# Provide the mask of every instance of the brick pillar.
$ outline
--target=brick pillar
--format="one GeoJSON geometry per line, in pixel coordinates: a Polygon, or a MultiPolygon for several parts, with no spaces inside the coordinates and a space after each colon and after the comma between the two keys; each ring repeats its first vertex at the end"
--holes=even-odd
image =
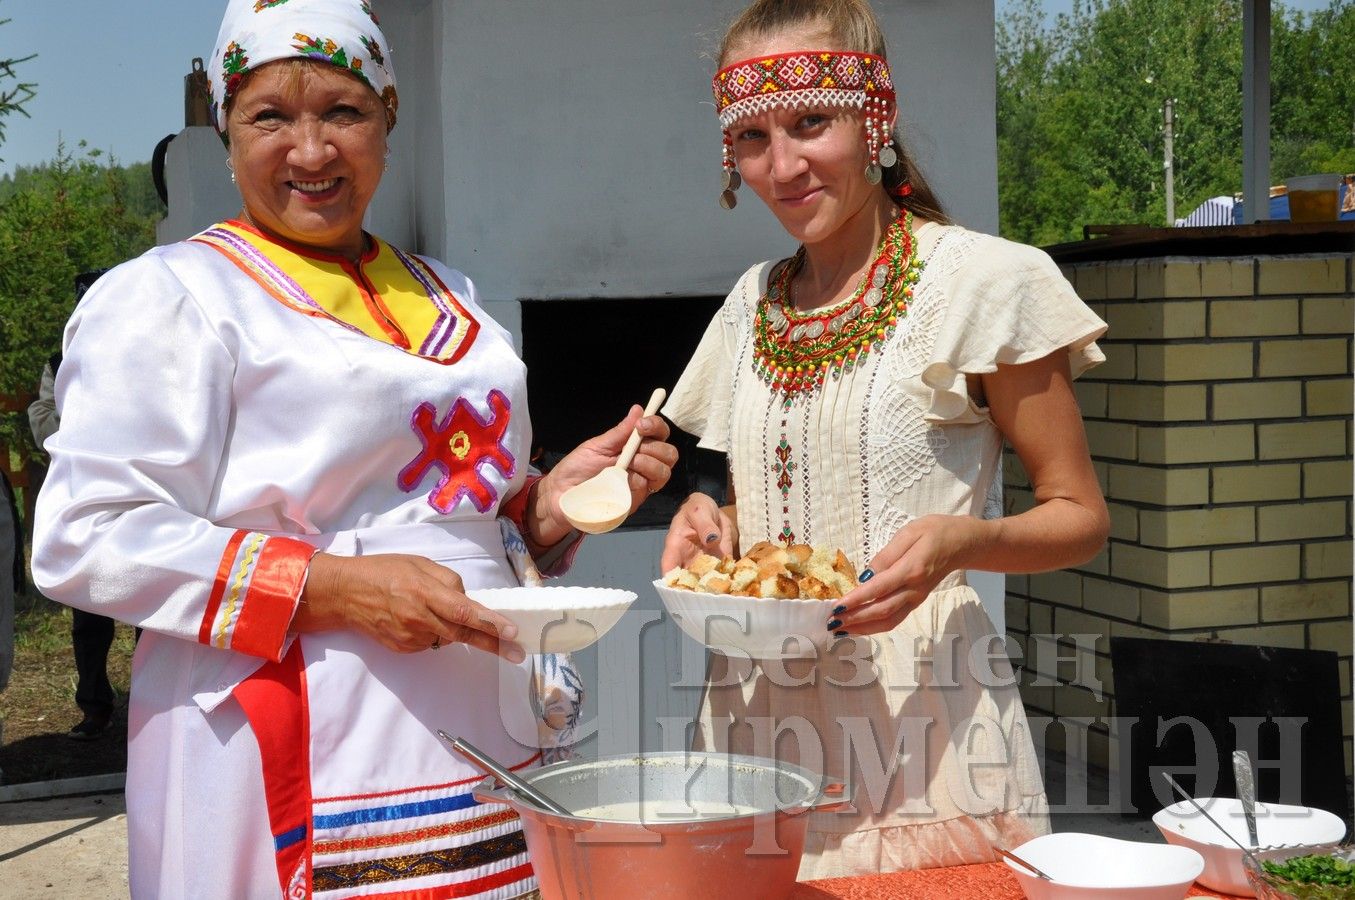
{"type": "MultiPolygon", "coordinates": [[[[1103,346],[1108,361],[1076,384],[1094,464],[1111,511],[1110,546],[1088,564],[1071,570],[1008,580],[1008,632],[1025,655],[1023,695],[1032,716],[1096,718],[1086,737],[1089,761],[1102,767],[1109,762],[1109,740],[1104,720],[1115,714],[1107,637],[1120,635],[1191,640],[1214,637],[1243,644],[1334,650],[1341,656],[1345,757],[1351,766],[1351,654],[1352,336],[1355,326],[1351,257],[1333,255],[1198,259],[1175,257],[1077,264],[1064,270],[1082,297],[1111,327],[1103,346]],[[1076,659],[1071,634],[1095,634],[1083,659],[1076,659]],[[1057,646],[1033,636],[1060,634],[1057,646]]],[[[1031,492],[1018,460],[1008,451],[1005,469],[1010,512],[1030,508],[1031,492]]],[[[1056,725],[1045,734],[1050,748],[1064,750],[1066,730],[1056,725]]]]}

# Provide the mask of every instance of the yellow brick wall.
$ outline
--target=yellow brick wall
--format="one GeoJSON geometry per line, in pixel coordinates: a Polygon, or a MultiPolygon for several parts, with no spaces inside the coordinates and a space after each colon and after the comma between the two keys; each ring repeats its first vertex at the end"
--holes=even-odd
{"type": "MultiPolygon", "coordinates": [[[[1121,635],[1331,650],[1340,655],[1347,766],[1351,766],[1352,546],[1352,339],[1355,335],[1355,264],[1348,254],[1210,259],[1167,258],[1077,264],[1063,269],[1084,300],[1111,325],[1102,347],[1108,360],[1076,384],[1093,459],[1110,507],[1112,526],[1108,550],[1076,570],[1008,578],[1007,623],[1021,669],[1023,696],[1032,715],[1110,718],[1116,710],[1107,638],[1121,635]],[[1077,659],[1072,634],[1094,634],[1091,658],[1077,659]]],[[[1003,464],[1009,512],[1019,512],[1033,503],[1028,478],[1010,452],[1003,464]]],[[[1098,721],[1087,738],[1091,762],[1105,766],[1111,744],[1105,726],[1098,721]]],[[[1055,726],[1047,736],[1057,744],[1063,731],[1055,726]]]]}

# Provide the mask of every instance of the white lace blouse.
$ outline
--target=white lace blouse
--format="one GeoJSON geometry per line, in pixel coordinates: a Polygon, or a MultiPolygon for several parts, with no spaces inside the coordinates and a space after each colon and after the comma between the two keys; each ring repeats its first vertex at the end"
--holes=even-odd
{"type": "Polygon", "coordinates": [[[999,471],[1002,437],[987,411],[971,402],[964,375],[994,372],[999,364],[1026,363],[1067,347],[1073,377],[1105,360],[1095,342],[1107,326],[1083,304],[1051,259],[1040,250],[957,227],[926,223],[917,229],[918,254],[926,262],[906,315],[882,348],[788,405],[754,374],[752,352],[753,316],[774,263],[758,263],[741,277],[707,331],[663,411],[677,426],[700,437],[699,446],[728,453],[736,493],[741,544],[788,538],[800,543],[843,548],[859,570],[912,518],[927,514],[994,515],[1001,511],[985,508],[999,471]]]}

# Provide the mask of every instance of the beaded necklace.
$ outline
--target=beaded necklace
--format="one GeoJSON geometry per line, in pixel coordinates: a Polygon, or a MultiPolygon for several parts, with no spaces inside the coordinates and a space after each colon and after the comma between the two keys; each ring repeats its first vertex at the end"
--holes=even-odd
{"type": "Polygon", "coordinates": [[[893,334],[899,320],[904,316],[923,265],[916,257],[912,214],[904,210],[886,229],[877,256],[851,297],[826,309],[803,314],[792,307],[791,283],[805,263],[805,250],[803,246],[771,281],[758,304],[754,326],[753,366],[757,376],[788,403],[798,395],[811,395],[821,387],[830,371],[835,379],[893,334]]]}

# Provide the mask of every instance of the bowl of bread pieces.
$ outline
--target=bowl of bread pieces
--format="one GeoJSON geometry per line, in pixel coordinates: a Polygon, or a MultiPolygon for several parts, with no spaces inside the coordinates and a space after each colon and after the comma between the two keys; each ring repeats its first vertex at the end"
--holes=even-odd
{"type": "Polygon", "coordinates": [[[841,549],[815,548],[804,544],[779,545],[764,541],[753,546],[739,559],[700,554],[683,567],[675,567],[653,583],[669,613],[685,633],[715,651],[728,655],[767,659],[812,656],[836,638],[826,627],[842,597],[857,585],[856,570],[841,549]]]}

